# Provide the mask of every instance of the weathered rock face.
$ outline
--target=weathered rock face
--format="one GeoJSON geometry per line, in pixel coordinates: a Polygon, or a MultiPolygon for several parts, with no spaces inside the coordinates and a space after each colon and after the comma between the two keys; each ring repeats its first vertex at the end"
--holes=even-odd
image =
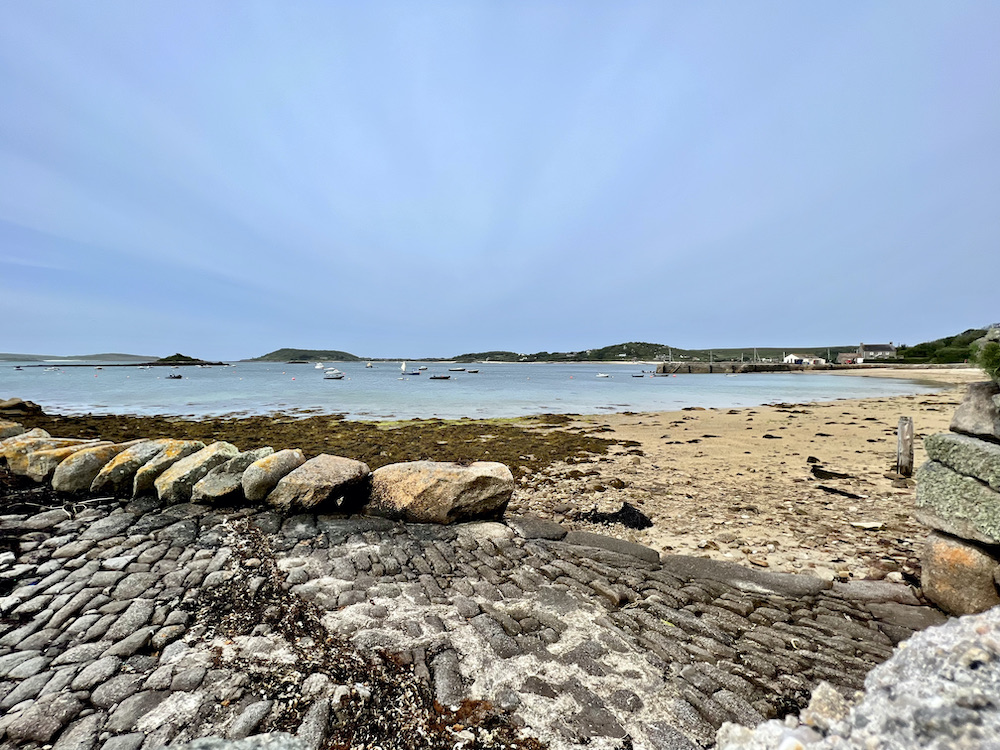
{"type": "MultiPolygon", "coordinates": [[[[36,451],[30,454],[28,458],[27,475],[36,482],[48,481],[52,476],[58,465],[65,459],[80,451],[86,449],[79,446],[71,446],[67,447],[57,448],[36,451]]],[[[110,445],[110,441],[103,441],[92,445],[110,445]]]]}
{"type": "Polygon", "coordinates": [[[52,437],[49,433],[43,429],[39,428],[34,428],[26,432],[22,432],[11,436],[0,439],[0,459],[4,458],[4,452],[7,448],[23,441],[52,437]]]}
{"type": "Polygon", "coordinates": [[[936,461],[925,463],[917,472],[916,517],[921,523],[955,536],[991,545],[1000,544],[1000,494],[978,479],[961,474],[936,461]]]}
{"type": "Polygon", "coordinates": [[[995,400],[1000,394],[1000,383],[990,382],[970,384],[965,398],[956,411],[950,426],[951,431],[984,438],[993,441],[1000,441],[1000,407],[995,400]]]}
{"type": "Polygon", "coordinates": [[[1000,604],[995,578],[1000,568],[1000,561],[996,554],[1000,548],[985,549],[973,543],[935,532],[927,538],[921,557],[922,572],[921,583],[924,596],[949,613],[960,615],[979,613],[1000,604]]]}
{"type": "Polygon", "coordinates": [[[99,444],[76,451],[63,460],[55,469],[52,478],[52,486],[54,490],[67,493],[81,493],[89,491],[94,480],[104,466],[113,458],[131,447],[146,442],[144,439],[117,444],[99,444]]]}
{"type": "Polygon", "coordinates": [[[306,462],[303,452],[297,449],[285,449],[253,462],[244,472],[241,481],[245,498],[252,502],[262,502],[282,478],[306,462]]]}
{"type": "Polygon", "coordinates": [[[94,440],[47,438],[40,438],[5,446],[3,454],[12,473],[24,476],[28,474],[28,464],[32,453],[37,451],[69,447],[83,447],[99,442],[94,440]]]}
{"type": "Polygon", "coordinates": [[[950,433],[942,433],[926,437],[923,443],[929,458],[942,464],[962,475],[974,477],[987,484],[993,489],[1000,492],[1000,444],[991,443],[965,435],[950,433]]]}
{"type": "Polygon", "coordinates": [[[0,400],[0,413],[21,415],[32,414],[42,414],[42,409],[38,404],[18,398],[10,398],[12,399],[0,400]]]}
{"type": "Polygon", "coordinates": [[[991,748],[1000,734],[1000,706],[994,698],[1000,689],[1000,610],[994,609],[979,615],[950,619],[946,624],[917,633],[887,661],[869,672],[861,699],[844,717],[842,704],[834,700],[831,705],[813,705],[796,721],[794,717],[764,722],[752,730],[725,722],[717,733],[717,750],[769,750],[799,748],[814,750],[841,750],[871,748],[886,750],[991,748]]]}
{"type": "Polygon", "coordinates": [[[233,444],[223,441],[218,441],[178,461],[163,472],[154,482],[158,498],[163,501],[175,503],[190,501],[194,485],[214,468],[239,454],[239,449],[233,444]]]}
{"type": "Polygon", "coordinates": [[[166,470],[182,459],[206,447],[201,441],[183,440],[168,440],[162,450],[139,468],[135,475],[133,483],[133,497],[154,490],[155,480],[166,470]]]}
{"type": "Polygon", "coordinates": [[[93,481],[90,490],[94,493],[110,493],[118,496],[131,495],[136,472],[145,464],[167,447],[171,441],[167,439],[154,439],[141,442],[120,453],[103,466],[93,481]]]}
{"type": "Polygon", "coordinates": [[[388,465],[376,470],[372,476],[372,491],[368,512],[412,522],[437,523],[445,524],[465,520],[502,517],[513,492],[514,482],[511,471],[503,464],[492,462],[476,462],[468,466],[446,462],[420,461],[388,465]]]}
{"type": "Polygon", "coordinates": [[[0,439],[7,438],[25,433],[25,428],[19,423],[7,420],[0,419],[0,439]]]}
{"type": "Polygon", "coordinates": [[[328,510],[350,511],[359,505],[370,471],[367,464],[352,459],[322,454],[307,461],[282,478],[267,498],[267,502],[273,507],[283,511],[318,508],[328,510]]]}
{"type": "Polygon", "coordinates": [[[273,448],[265,447],[238,454],[213,469],[194,485],[191,495],[192,502],[221,502],[243,497],[242,477],[245,471],[251,464],[274,453],[273,448]]]}

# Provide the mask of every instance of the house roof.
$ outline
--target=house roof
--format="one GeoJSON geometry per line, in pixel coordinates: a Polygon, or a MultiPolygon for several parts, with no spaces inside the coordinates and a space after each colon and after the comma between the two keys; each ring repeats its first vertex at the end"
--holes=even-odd
{"type": "Polygon", "coordinates": [[[879,352],[881,351],[886,352],[891,352],[896,350],[895,346],[882,344],[862,344],[860,348],[862,351],[879,352]]]}

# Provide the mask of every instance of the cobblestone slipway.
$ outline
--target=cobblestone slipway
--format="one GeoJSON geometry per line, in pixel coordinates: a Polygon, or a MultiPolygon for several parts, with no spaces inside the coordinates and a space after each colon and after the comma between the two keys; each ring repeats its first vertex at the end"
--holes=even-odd
{"type": "MultiPolygon", "coordinates": [[[[852,695],[872,667],[888,658],[896,642],[942,617],[903,585],[869,582],[830,585],[806,576],[770,574],[697,558],[659,556],[650,549],[528,518],[453,526],[405,525],[375,518],[303,515],[284,517],[266,510],[97,498],[78,505],[0,516],[0,724],[0,748],[138,750],[210,735],[239,738],[273,727],[296,733],[311,747],[320,747],[333,716],[309,696],[332,695],[335,709],[365,702],[365,684],[335,685],[337,678],[310,656],[324,636],[281,626],[300,605],[318,613],[325,628],[348,639],[360,652],[381,651],[418,680],[426,680],[442,706],[457,706],[465,698],[487,700],[509,713],[524,732],[554,746],[677,748],[710,747],[722,721],[749,724],[800,709],[821,679],[852,695]]],[[[31,490],[9,490],[6,507],[23,510],[12,501],[30,501],[31,490]]],[[[458,727],[456,745],[472,742],[458,727]]]]}

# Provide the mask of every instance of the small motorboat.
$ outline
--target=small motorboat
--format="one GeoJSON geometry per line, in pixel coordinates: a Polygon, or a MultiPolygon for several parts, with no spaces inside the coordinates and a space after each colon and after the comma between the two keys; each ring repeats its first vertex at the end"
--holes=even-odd
{"type": "Polygon", "coordinates": [[[479,373],[479,370],[477,369],[469,369],[465,371],[468,373],[473,374],[479,373]]]}
{"type": "Polygon", "coordinates": [[[339,380],[344,378],[345,374],[337,368],[329,368],[324,371],[323,376],[324,379],[330,379],[339,380]]]}
{"type": "Polygon", "coordinates": [[[608,378],[612,377],[608,374],[604,373],[599,373],[595,376],[598,378],[608,378]]]}
{"type": "Polygon", "coordinates": [[[450,379],[451,375],[432,375],[428,378],[431,380],[445,380],[450,379]]]}
{"type": "Polygon", "coordinates": [[[646,376],[642,374],[641,374],[632,374],[632,377],[637,378],[642,378],[646,376]]]}
{"type": "Polygon", "coordinates": [[[321,362],[317,362],[314,367],[314,369],[324,369],[324,364],[321,362]]]}
{"type": "Polygon", "coordinates": [[[428,367],[426,366],[420,366],[419,365],[418,370],[423,371],[428,369],[428,367]]]}
{"type": "Polygon", "coordinates": [[[466,368],[460,367],[455,367],[453,368],[449,368],[449,371],[454,372],[464,372],[466,368]]]}
{"type": "Polygon", "coordinates": [[[183,376],[179,374],[168,374],[165,379],[182,379],[183,376]]]}
{"type": "Polygon", "coordinates": [[[373,366],[372,362],[367,362],[365,366],[367,370],[368,369],[372,369],[373,367],[373,366]]]}

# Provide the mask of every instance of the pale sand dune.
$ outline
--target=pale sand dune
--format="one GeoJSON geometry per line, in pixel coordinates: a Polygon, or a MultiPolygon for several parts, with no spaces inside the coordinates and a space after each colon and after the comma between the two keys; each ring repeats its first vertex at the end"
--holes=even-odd
{"type": "MultiPolygon", "coordinates": [[[[571,527],[609,533],[670,552],[703,555],[750,564],[766,564],[771,570],[813,572],[828,579],[839,573],[859,578],[884,576],[888,572],[915,565],[927,530],[911,519],[915,491],[912,482],[897,482],[884,476],[895,469],[898,417],[913,416],[916,436],[915,467],[926,461],[921,437],[946,430],[964,389],[961,384],[984,378],[975,370],[920,370],[917,377],[942,383],[942,391],[930,395],[838,401],[800,405],[595,416],[581,419],[574,426],[583,430],[602,429],[601,436],[638,441],[644,456],[636,458],[625,449],[591,462],[557,466],[524,482],[510,509],[554,518],[571,527]],[[616,511],[624,500],[636,506],[652,518],[655,527],[638,532],[615,525],[605,527],[572,520],[573,513],[597,507],[604,511],[616,511]],[[852,476],[848,479],[816,479],[807,458],[816,457],[823,468],[852,476]],[[820,485],[863,496],[853,499],[825,492],[820,485]],[[850,523],[883,523],[882,528],[866,530],[850,523]],[[575,479],[567,476],[571,470],[597,473],[575,479]],[[618,478],[627,486],[616,489],[612,483],[618,478]],[[596,492],[598,482],[607,489],[596,492]]],[[[877,376],[914,377],[914,372],[879,370],[877,376]]],[[[869,371],[851,371],[866,377],[869,371]]]]}

